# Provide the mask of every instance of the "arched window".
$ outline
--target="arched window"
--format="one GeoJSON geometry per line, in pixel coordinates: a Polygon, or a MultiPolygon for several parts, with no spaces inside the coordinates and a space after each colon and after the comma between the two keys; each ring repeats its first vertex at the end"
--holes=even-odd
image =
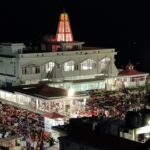
{"type": "Polygon", "coordinates": [[[110,58],[106,57],[104,58],[99,61],[99,65],[100,73],[107,73],[110,62],[110,58]]]}
{"type": "Polygon", "coordinates": [[[72,59],[71,61],[65,62],[64,65],[64,71],[74,71],[75,69],[75,63],[72,59]]]}
{"type": "Polygon", "coordinates": [[[82,62],[81,63],[81,70],[89,70],[97,68],[96,67],[96,61],[95,61],[91,59],[87,59],[82,62]]]}
{"type": "Polygon", "coordinates": [[[45,64],[45,69],[46,73],[51,72],[53,68],[55,65],[55,63],[53,62],[49,62],[45,64]]]}

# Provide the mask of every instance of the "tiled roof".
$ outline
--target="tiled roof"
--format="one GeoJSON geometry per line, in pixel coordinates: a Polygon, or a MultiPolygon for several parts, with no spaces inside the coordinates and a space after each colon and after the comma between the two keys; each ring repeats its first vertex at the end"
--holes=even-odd
{"type": "Polygon", "coordinates": [[[63,96],[67,96],[67,90],[59,88],[51,87],[50,87],[46,85],[42,86],[40,86],[39,89],[38,94],[46,97],[52,97],[63,96]]]}
{"type": "Polygon", "coordinates": [[[23,93],[35,96],[47,98],[48,99],[52,97],[61,97],[68,96],[68,94],[67,90],[59,88],[51,87],[47,85],[35,85],[30,86],[26,86],[25,88],[21,88],[21,87],[16,91],[18,91],[22,93],[23,93]]]}
{"type": "Polygon", "coordinates": [[[120,71],[119,74],[121,76],[131,75],[135,75],[146,74],[144,72],[140,72],[134,69],[134,65],[130,63],[129,63],[124,70],[120,71]]]}
{"type": "Polygon", "coordinates": [[[51,112],[53,113],[45,113],[44,116],[45,117],[53,119],[59,118],[63,118],[66,117],[62,115],[55,112],[51,112]]]}
{"type": "Polygon", "coordinates": [[[120,76],[125,75],[135,75],[146,74],[144,72],[140,72],[134,69],[130,70],[131,69],[126,69],[124,70],[120,72],[119,71],[119,75],[122,75],[120,76]]]}

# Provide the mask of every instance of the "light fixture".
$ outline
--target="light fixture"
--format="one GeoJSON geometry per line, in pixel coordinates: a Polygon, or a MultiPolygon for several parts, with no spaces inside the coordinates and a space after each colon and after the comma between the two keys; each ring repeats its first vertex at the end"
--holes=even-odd
{"type": "Polygon", "coordinates": [[[150,125],[150,120],[148,120],[148,125],[150,125]]]}
{"type": "Polygon", "coordinates": [[[68,91],[68,96],[71,97],[73,96],[75,91],[73,90],[75,89],[70,88],[68,91]]]}

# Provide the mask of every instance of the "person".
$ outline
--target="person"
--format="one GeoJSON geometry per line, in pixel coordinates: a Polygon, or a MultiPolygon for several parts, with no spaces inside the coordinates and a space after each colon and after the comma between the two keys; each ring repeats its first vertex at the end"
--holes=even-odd
{"type": "Polygon", "coordinates": [[[42,139],[40,142],[40,150],[44,150],[44,144],[42,139]]]}
{"type": "Polygon", "coordinates": [[[28,135],[26,139],[27,146],[27,150],[30,150],[30,139],[28,135]]]}
{"type": "Polygon", "coordinates": [[[37,141],[35,139],[33,143],[34,147],[34,150],[38,149],[37,148],[37,141]]]}
{"type": "Polygon", "coordinates": [[[30,140],[30,144],[31,150],[34,150],[34,144],[33,140],[30,140]]]}
{"type": "Polygon", "coordinates": [[[3,134],[4,133],[0,133],[0,140],[2,138],[3,134]]]}
{"type": "Polygon", "coordinates": [[[26,142],[25,138],[22,138],[21,141],[20,145],[22,149],[23,150],[25,149],[27,145],[26,142]]]}
{"type": "Polygon", "coordinates": [[[0,112],[1,114],[3,110],[3,106],[1,101],[0,103],[0,112]]]}
{"type": "Polygon", "coordinates": [[[43,143],[44,150],[47,148],[47,142],[45,140],[43,143]]]}
{"type": "Polygon", "coordinates": [[[53,137],[51,137],[50,142],[50,146],[53,146],[55,141],[53,137]]]}

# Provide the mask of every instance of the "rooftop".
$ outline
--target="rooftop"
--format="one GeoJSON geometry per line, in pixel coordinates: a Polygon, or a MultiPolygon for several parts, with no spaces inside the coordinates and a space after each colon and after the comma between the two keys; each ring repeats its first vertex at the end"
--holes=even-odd
{"type": "Polygon", "coordinates": [[[51,87],[47,85],[35,85],[31,86],[28,86],[24,88],[22,88],[16,91],[20,91],[19,92],[34,96],[47,99],[60,97],[64,97],[68,95],[67,90],[66,90],[59,88],[51,87]]]}
{"type": "Polygon", "coordinates": [[[44,116],[45,117],[53,119],[62,118],[66,117],[62,115],[55,112],[51,112],[53,113],[45,113],[44,116]]]}
{"type": "Polygon", "coordinates": [[[9,92],[18,92],[20,93],[29,95],[34,96],[41,98],[48,99],[61,97],[65,97],[69,95],[68,94],[67,90],[59,88],[51,87],[45,84],[39,84],[35,85],[29,85],[23,86],[7,87],[1,87],[2,90],[5,90],[9,92]]]}
{"type": "Polygon", "coordinates": [[[120,71],[119,74],[121,76],[126,76],[130,75],[128,76],[133,75],[139,75],[146,74],[144,72],[140,72],[134,69],[134,65],[133,65],[130,63],[129,63],[124,70],[120,71]]]}

